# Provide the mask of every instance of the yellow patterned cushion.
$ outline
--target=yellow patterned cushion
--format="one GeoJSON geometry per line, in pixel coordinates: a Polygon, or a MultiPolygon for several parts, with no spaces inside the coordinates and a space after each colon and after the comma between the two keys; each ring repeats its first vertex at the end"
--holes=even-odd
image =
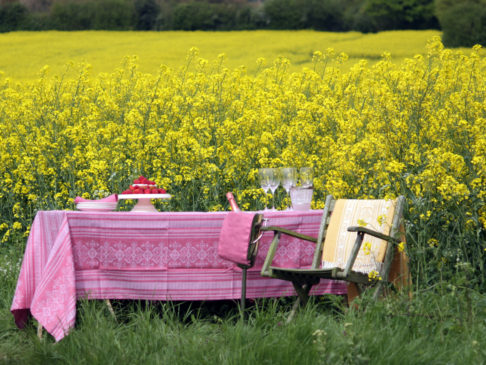
{"type": "MultiPolygon", "coordinates": [[[[390,233],[396,201],[388,200],[337,200],[331,216],[329,226],[326,235],[323,252],[322,263],[322,268],[331,268],[336,267],[344,269],[346,263],[355,241],[357,235],[356,232],[348,232],[347,227],[362,225],[374,230],[388,235],[390,233]]],[[[374,270],[379,271],[384,258],[387,245],[386,241],[367,235],[365,235],[363,243],[352,270],[367,274],[374,270]]]]}

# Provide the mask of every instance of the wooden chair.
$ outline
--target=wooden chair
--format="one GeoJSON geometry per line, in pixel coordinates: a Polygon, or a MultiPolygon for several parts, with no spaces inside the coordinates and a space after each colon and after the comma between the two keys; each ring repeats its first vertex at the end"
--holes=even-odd
{"type": "Polygon", "coordinates": [[[274,231],[274,237],[268,252],[261,272],[262,276],[291,281],[298,295],[291,318],[298,305],[306,303],[312,286],[318,283],[321,278],[341,280],[345,280],[356,288],[374,286],[375,290],[373,295],[376,299],[382,292],[384,284],[390,280],[390,269],[394,260],[394,253],[399,243],[403,241],[401,237],[402,217],[405,201],[403,195],[393,201],[379,200],[336,200],[329,195],[326,200],[318,237],[311,237],[279,227],[262,227],[261,231],[274,231]],[[282,234],[317,243],[311,267],[302,269],[275,267],[272,263],[278,247],[280,238],[282,234]]]}

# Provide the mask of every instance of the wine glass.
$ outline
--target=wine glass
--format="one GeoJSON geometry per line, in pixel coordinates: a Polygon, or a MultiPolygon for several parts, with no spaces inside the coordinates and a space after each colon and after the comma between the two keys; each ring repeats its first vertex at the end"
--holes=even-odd
{"type": "MultiPolygon", "coordinates": [[[[293,167],[285,167],[287,168],[282,168],[280,169],[281,175],[281,182],[282,186],[286,191],[288,196],[290,197],[290,190],[291,188],[296,186],[297,184],[297,169],[293,167]]],[[[289,208],[288,206],[287,210],[291,210],[290,206],[289,208]]]]}
{"type": "MultiPolygon", "coordinates": [[[[261,168],[258,170],[259,176],[260,185],[264,192],[265,196],[265,198],[267,193],[270,189],[271,181],[271,177],[273,174],[270,168],[261,168]]],[[[263,210],[268,210],[265,201],[265,209],[263,210]]]]}
{"type": "Polygon", "coordinates": [[[313,186],[313,175],[312,168],[310,167],[301,167],[299,171],[300,177],[301,187],[304,188],[312,188],[313,186]]]}
{"type": "Polygon", "coordinates": [[[272,211],[275,211],[275,192],[278,187],[280,184],[280,178],[279,169],[275,168],[270,168],[270,185],[270,189],[272,193],[272,211]]]}

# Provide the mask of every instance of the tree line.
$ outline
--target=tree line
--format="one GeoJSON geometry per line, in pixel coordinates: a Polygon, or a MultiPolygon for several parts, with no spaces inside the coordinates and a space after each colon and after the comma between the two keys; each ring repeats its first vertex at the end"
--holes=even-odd
{"type": "Polygon", "coordinates": [[[475,44],[486,45],[486,0],[0,0],[0,32],[20,30],[196,30],[304,29],[313,29],[323,31],[347,31],[376,32],[386,30],[417,29],[441,29],[443,33],[443,41],[446,46],[471,46],[475,44]]]}

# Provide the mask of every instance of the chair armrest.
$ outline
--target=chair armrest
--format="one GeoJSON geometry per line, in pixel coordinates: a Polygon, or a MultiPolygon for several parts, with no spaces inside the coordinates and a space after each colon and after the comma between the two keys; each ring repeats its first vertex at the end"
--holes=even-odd
{"type": "Polygon", "coordinates": [[[345,267],[343,273],[343,278],[347,277],[353,266],[356,259],[362,243],[365,233],[370,235],[396,244],[400,243],[400,240],[395,238],[367,228],[362,226],[351,226],[346,229],[350,232],[357,232],[357,237],[354,245],[352,249],[345,267]]]}
{"type": "Polygon", "coordinates": [[[273,272],[271,268],[272,263],[280,240],[281,233],[277,231],[276,230],[264,261],[264,263],[262,267],[261,274],[263,276],[269,277],[273,277],[273,272]]]}
{"type": "Polygon", "coordinates": [[[401,242],[400,240],[391,236],[387,235],[381,233],[367,228],[362,226],[351,226],[346,229],[350,232],[359,232],[373,236],[390,242],[395,243],[397,244],[401,242]]]}
{"type": "Polygon", "coordinates": [[[261,231],[274,231],[274,236],[270,246],[262,268],[261,273],[262,276],[273,277],[273,274],[271,266],[279,244],[281,235],[283,234],[300,239],[310,241],[315,243],[317,242],[317,238],[309,236],[290,230],[281,227],[271,226],[266,227],[262,227],[261,231]]]}
{"type": "Polygon", "coordinates": [[[297,232],[280,227],[273,226],[269,226],[267,227],[263,227],[262,226],[261,231],[270,231],[279,232],[290,236],[293,237],[312,242],[316,243],[317,242],[317,238],[310,236],[305,235],[297,232]]]}

